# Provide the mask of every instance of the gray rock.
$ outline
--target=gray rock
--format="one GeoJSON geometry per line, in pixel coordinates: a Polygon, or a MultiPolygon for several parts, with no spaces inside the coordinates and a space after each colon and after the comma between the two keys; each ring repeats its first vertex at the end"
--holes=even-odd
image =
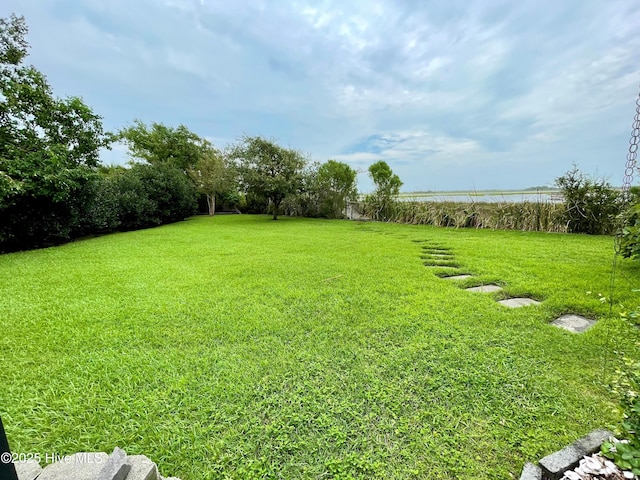
{"type": "Polygon", "coordinates": [[[572,314],[565,314],[550,323],[558,327],[569,331],[573,333],[581,333],[585,331],[595,324],[595,321],[578,315],[572,314]]]}
{"type": "Polygon", "coordinates": [[[471,276],[473,275],[466,274],[462,274],[460,275],[456,275],[441,277],[448,280],[462,280],[473,277],[471,276]]]}
{"type": "Polygon", "coordinates": [[[590,455],[598,451],[603,443],[613,436],[613,433],[604,429],[598,429],[579,439],[573,445],[578,449],[583,452],[583,456],[590,455]]]}
{"type": "Polygon", "coordinates": [[[39,463],[35,460],[28,460],[24,461],[19,461],[14,463],[15,469],[19,480],[34,480],[41,474],[43,470],[39,463]]]}
{"type": "Polygon", "coordinates": [[[110,456],[103,452],[81,452],[65,457],[54,463],[47,466],[38,478],[38,480],[95,480],[108,460],[110,456]]]}
{"type": "Polygon", "coordinates": [[[127,461],[127,456],[125,451],[117,447],[116,447],[101,470],[96,480],[124,480],[127,476],[132,466],[127,461]]]}
{"type": "Polygon", "coordinates": [[[465,289],[467,291],[471,292],[490,293],[500,291],[502,290],[502,287],[492,284],[488,284],[490,285],[483,285],[475,287],[473,287],[465,289]]]}
{"type": "Polygon", "coordinates": [[[545,457],[539,462],[545,477],[554,480],[560,479],[564,474],[568,470],[574,469],[582,458],[595,452],[599,449],[602,443],[612,436],[612,433],[604,429],[600,429],[592,432],[576,441],[563,449],[545,457]]]}
{"type": "Polygon", "coordinates": [[[540,302],[529,298],[519,297],[511,298],[499,301],[501,305],[511,308],[517,308],[532,305],[539,305],[540,302]]]}
{"type": "Polygon", "coordinates": [[[582,451],[578,449],[573,445],[569,445],[561,450],[553,453],[541,459],[539,463],[546,478],[553,480],[558,480],[563,476],[565,471],[575,468],[578,464],[583,455],[582,451]]]}
{"type": "Polygon", "coordinates": [[[133,455],[127,457],[127,462],[131,464],[131,470],[125,480],[159,480],[159,476],[156,464],[143,455],[133,455]]]}
{"type": "Polygon", "coordinates": [[[542,472],[541,468],[531,463],[526,463],[523,468],[520,478],[520,480],[542,480],[542,472]]]}

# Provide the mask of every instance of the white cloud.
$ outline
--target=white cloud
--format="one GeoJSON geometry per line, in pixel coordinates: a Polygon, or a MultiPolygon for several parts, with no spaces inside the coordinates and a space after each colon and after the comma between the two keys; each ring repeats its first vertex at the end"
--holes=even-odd
{"type": "Polygon", "coordinates": [[[587,170],[605,170],[615,163],[602,152],[624,153],[640,71],[640,5],[634,0],[586,0],[576,5],[550,1],[542,9],[538,0],[517,2],[451,1],[444,3],[381,0],[377,2],[302,1],[264,2],[197,0],[82,2],[78,0],[44,3],[39,0],[7,0],[1,9],[27,15],[35,65],[47,75],[57,93],[81,95],[104,119],[108,128],[118,128],[136,118],[176,125],[182,122],[201,135],[232,142],[243,133],[264,135],[311,153],[317,161],[339,157],[361,167],[381,158],[397,166],[409,189],[440,188],[524,187],[531,183],[547,183],[575,158],[587,170]],[[463,172],[451,177],[451,164],[463,172]]]}

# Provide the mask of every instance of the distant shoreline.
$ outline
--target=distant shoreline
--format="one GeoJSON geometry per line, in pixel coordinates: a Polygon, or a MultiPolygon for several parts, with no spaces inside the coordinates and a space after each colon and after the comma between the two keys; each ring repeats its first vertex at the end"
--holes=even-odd
{"type": "Polygon", "coordinates": [[[528,195],[537,194],[553,194],[560,193],[560,189],[542,189],[538,190],[469,190],[465,191],[461,190],[449,191],[428,191],[406,192],[401,192],[397,197],[420,197],[443,196],[476,196],[499,195],[515,195],[524,194],[528,195]]]}

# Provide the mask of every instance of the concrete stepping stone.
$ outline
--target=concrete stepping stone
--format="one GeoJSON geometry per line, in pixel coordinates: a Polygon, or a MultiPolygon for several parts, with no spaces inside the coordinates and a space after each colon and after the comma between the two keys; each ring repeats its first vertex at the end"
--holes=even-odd
{"type": "Polygon", "coordinates": [[[441,277],[448,280],[463,280],[465,279],[472,278],[472,275],[468,274],[462,274],[458,275],[453,275],[441,277]]]}
{"type": "Polygon", "coordinates": [[[96,480],[125,480],[131,469],[131,464],[127,462],[127,456],[125,451],[117,447],[116,447],[110,456],[97,477],[96,480]]]}
{"type": "Polygon", "coordinates": [[[500,291],[503,289],[499,286],[494,284],[490,284],[488,285],[483,285],[474,287],[466,288],[465,290],[470,292],[489,293],[500,291]]]}
{"type": "Polygon", "coordinates": [[[558,327],[569,331],[573,333],[581,333],[587,330],[593,326],[597,322],[582,316],[574,314],[564,314],[550,323],[558,327]]]}
{"type": "Polygon", "coordinates": [[[131,464],[131,470],[125,480],[158,480],[159,476],[156,464],[143,455],[133,455],[131,456],[127,456],[127,462],[131,464]]]}
{"type": "Polygon", "coordinates": [[[65,457],[59,461],[48,465],[39,476],[37,480],[95,480],[98,476],[109,458],[109,455],[103,452],[85,452],[78,453],[65,457]]]}
{"type": "Polygon", "coordinates": [[[40,465],[36,460],[27,460],[23,461],[19,461],[14,463],[17,475],[19,480],[35,480],[42,473],[43,469],[40,465]]]}
{"type": "Polygon", "coordinates": [[[541,302],[529,298],[521,297],[516,297],[498,301],[502,305],[511,308],[517,308],[532,305],[539,305],[541,302]]]}

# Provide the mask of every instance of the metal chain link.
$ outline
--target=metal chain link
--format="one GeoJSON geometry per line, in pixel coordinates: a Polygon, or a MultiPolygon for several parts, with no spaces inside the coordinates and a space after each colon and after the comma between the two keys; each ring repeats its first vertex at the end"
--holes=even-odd
{"type": "MultiPolygon", "coordinates": [[[[634,173],[637,167],[637,158],[640,141],[640,93],[636,102],[636,110],[632,127],[631,135],[625,168],[623,180],[621,197],[622,199],[623,207],[629,203],[631,198],[630,191],[631,185],[634,177],[634,173]]],[[[620,253],[623,229],[624,226],[622,217],[619,217],[619,223],[616,234],[614,238],[614,249],[616,254],[620,253]]]]}
{"type": "Polygon", "coordinates": [[[640,140],[640,93],[636,103],[636,111],[632,127],[631,137],[629,143],[629,149],[627,155],[627,159],[622,188],[623,198],[625,201],[629,199],[629,192],[633,178],[637,163],[637,157],[640,140]]]}

